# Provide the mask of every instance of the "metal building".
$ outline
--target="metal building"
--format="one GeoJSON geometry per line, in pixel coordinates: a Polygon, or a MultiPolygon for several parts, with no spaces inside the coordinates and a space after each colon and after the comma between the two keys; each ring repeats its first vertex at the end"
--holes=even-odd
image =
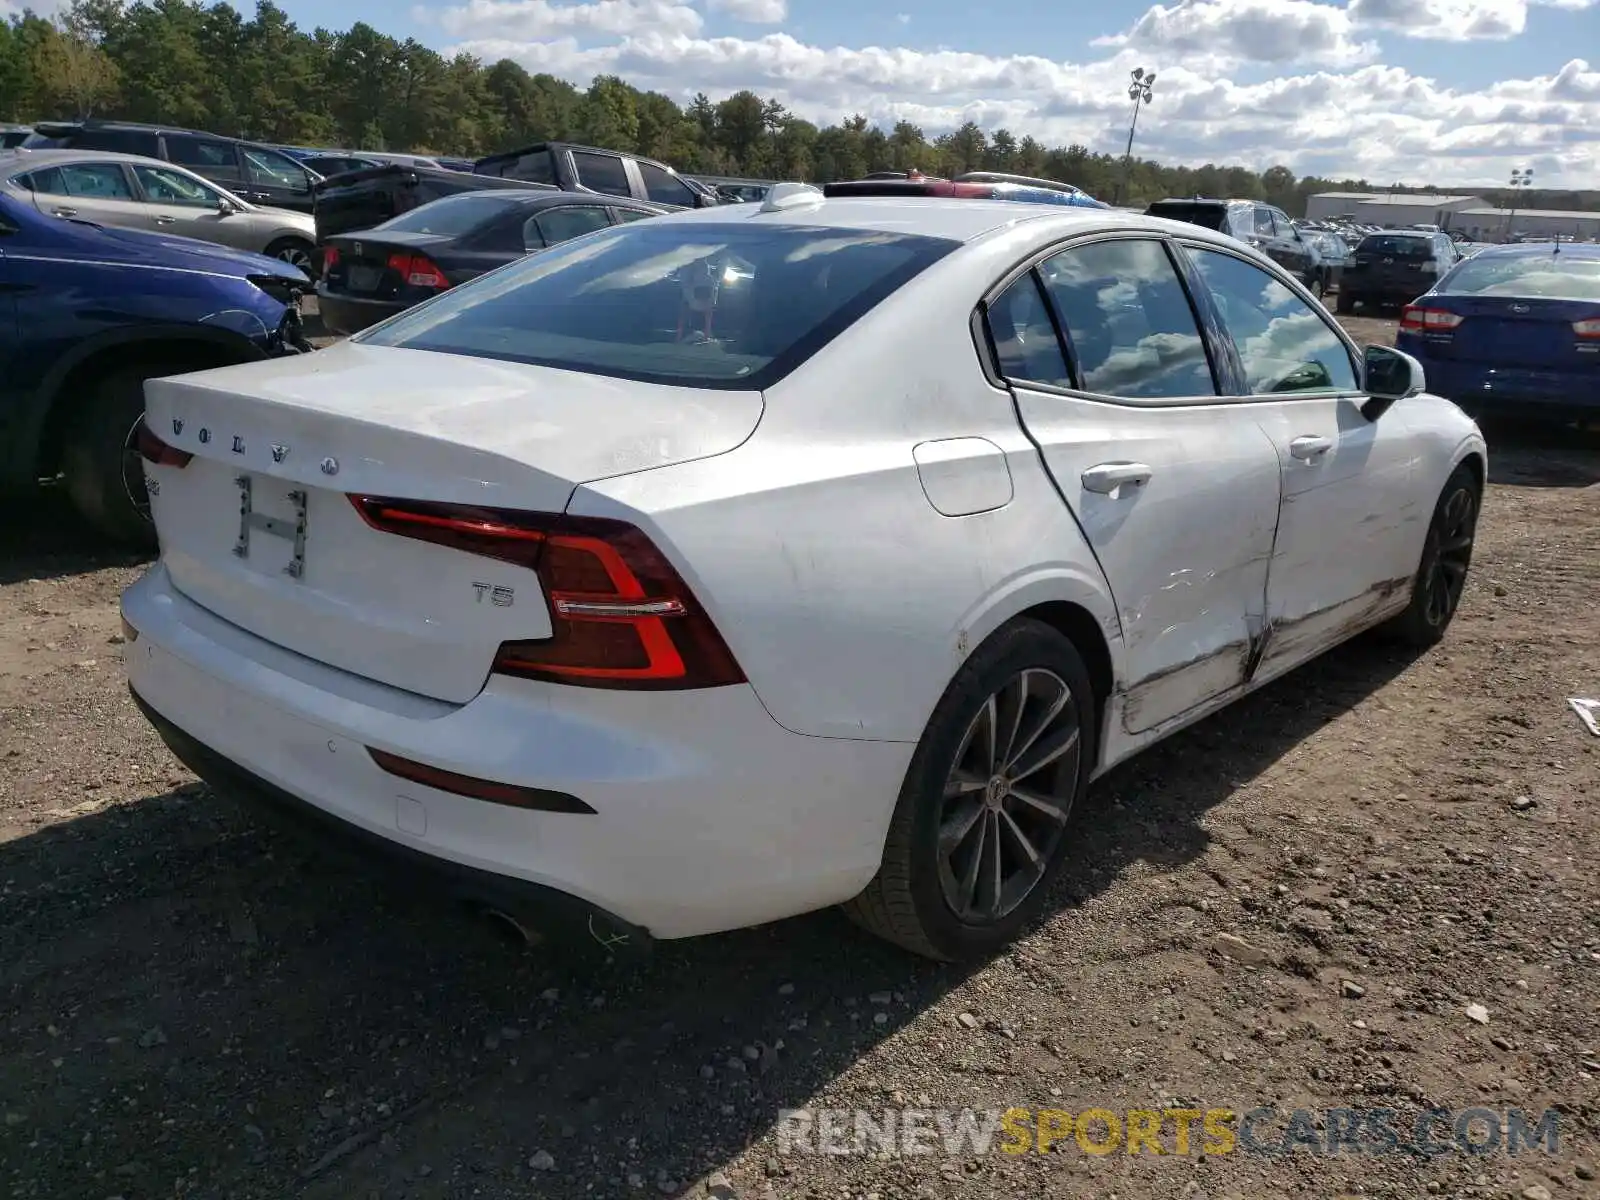
{"type": "Polygon", "coordinates": [[[1451,229],[1462,231],[1476,241],[1499,241],[1514,237],[1556,237],[1580,241],[1600,239],[1600,212],[1532,209],[1507,210],[1502,208],[1480,207],[1465,209],[1453,214],[1451,229]]]}
{"type": "Polygon", "coordinates": [[[1336,193],[1315,194],[1307,198],[1307,218],[1316,222],[1333,217],[1347,217],[1361,223],[1387,227],[1401,227],[1419,224],[1433,224],[1443,228],[1454,228],[1454,215],[1465,209],[1488,208],[1487,200],[1475,195],[1380,193],[1336,193]]]}

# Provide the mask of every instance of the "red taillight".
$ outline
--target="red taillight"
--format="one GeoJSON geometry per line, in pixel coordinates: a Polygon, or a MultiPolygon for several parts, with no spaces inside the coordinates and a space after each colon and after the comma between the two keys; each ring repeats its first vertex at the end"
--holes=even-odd
{"type": "Polygon", "coordinates": [[[443,290],[449,288],[450,284],[439,267],[426,256],[397,252],[389,257],[387,267],[399,274],[403,282],[411,286],[443,290]]]}
{"type": "Polygon", "coordinates": [[[1577,338],[1585,340],[1593,340],[1600,339],[1600,317],[1579,320],[1573,323],[1573,329],[1577,338]]]}
{"type": "Polygon", "coordinates": [[[138,452],[146,461],[154,464],[181,468],[187,466],[194,456],[190,453],[170,446],[151,431],[145,421],[141,419],[136,430],[135,441],[138,452]]]}
{"type": "Polygon", "coordinates": [[[329,272],[340,262],[340,251],[335,247],[329,246],[324,248],[323,271],[324,275],[329,272]]]}
{"type": "Polygon", "coordinates": [[[1452,330],[1461,325],[1464,319],[1461,315],[1443,310],[1433,309],[1420,305],[1407,305],[1403,311],[1400,323],[1400,329],[1415,332],[1443,332],[1452,330]]]}
{"type": "Polygon", "coordinates": [[[745,676],[717,630],[678,572],[646,535],[630,524],[609,519],[523,512],[351,495],[351,501],[367,524],[376,529],[520,565],[537,572],[550,609],[553,633],[548,640],[506,642],[499,649],[492,669],[498,673],[592,687],[650,690],[705,688],[745,682],[745,676]]]}

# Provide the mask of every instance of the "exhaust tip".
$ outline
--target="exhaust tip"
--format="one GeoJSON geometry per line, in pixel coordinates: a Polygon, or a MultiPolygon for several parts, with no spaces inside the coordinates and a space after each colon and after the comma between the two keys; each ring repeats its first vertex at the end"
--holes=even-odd
{"type": "Polygon", "coordinates": [[[479,907],[476,911],[479,916],[487,921],[502,940],[521,948],[535,947],[544,941],[541,935],[527,926],[518,918],[500,909],[489,907],[479,907]]]}

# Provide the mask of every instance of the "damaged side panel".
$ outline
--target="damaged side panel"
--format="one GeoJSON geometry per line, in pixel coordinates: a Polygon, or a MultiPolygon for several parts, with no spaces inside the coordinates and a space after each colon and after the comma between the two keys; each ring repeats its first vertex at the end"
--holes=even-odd
{"type": "Polygon", "coordinates": [[[1097,558],[1115,601],[1125,643],[1117,696],[1122,715],[1110,734],[1114,742],[1138,736],[1243,684],[1265,620],[1267,579],[1279,514],[1282,479],[1275,449],[1246,406],[1226,402],[1162,407],[1107,403],[1071,395],[1035,393],[1020,387],[1015,392],[1019,414],[1097,558]]]}

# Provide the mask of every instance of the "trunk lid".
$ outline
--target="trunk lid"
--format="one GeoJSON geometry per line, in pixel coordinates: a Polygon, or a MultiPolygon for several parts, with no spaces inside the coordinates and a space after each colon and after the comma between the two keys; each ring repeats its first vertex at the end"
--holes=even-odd
{"type": "Polygon", "coordinates": [[[414,292],[419,299],[433,293],[429,289],[413,289],[389,261],[396,253],[430,255],[439,247],[451,243],[453,239],[444,235],[420,233],[395,232],[385,233],[337,235],[328,239],[325,245],[339,252],[339,259],[325,271],[324,282],[328,290],[375,299],[394,300],[414,292]]]}
{"type": "Polygon", "coordinates": [[[1600,356],[1586,349],[1572,327],[1576,321],[1600,318],[1600,303],[1590,301],[1447,294],[1427,295],[1418,302],[1427,308],[1454,313],[1464,318],[1460,324],[1448,331],[1428,329],[1424,335],[1432,355],[1461,362],[1489,363],[1498,366],[1561,370],[1590,365],[1600,373],[1600,356]]]}
{"type": "Polygon", "coordinates": [[[723,453],[745,441],[760,420],[764,401],[758,392],[704,392],[462,356],[346,343],[308,355],[148,382],[147,420],[158,438],[194,456],[185,467],[151,466],[152,504],[165,563],[175,586],[202,607],[268,641],[357,675],[447,702],[465,703],[481,690],[500,642],[551,637],[550,617],[536,574],[527,568],[379,531],[366,524],[347,496],[361,494],[550,513],[564,511],[576,486],[586,482],[723,453]]]}

